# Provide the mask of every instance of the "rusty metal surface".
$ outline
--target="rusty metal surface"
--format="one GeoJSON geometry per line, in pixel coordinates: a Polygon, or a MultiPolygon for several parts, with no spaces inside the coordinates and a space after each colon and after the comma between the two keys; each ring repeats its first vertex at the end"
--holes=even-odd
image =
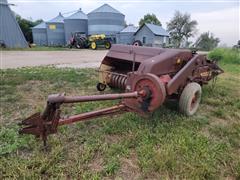
{"type": "Polygon", "coordinates": [[[110,78],[110,82],[108,84],[110,87],[119,88],[124,90],[126,86],[127,78],[128,77],[120,74],[118,74],[114,73],[116,74],[111,74],[110,78]]]}
{"type": "Polygon", "coordinates": [[[166,74],[175,73],[181,69],[184,63],[188,62],[192,57],[192,55],[191,51],[183,51],[183,52],[175,50],[168,50],[161,54],[153,57],[141,63],[139,67],[138,72],[143,74],[147,73],[151,73],[159,76],[162,75],[166,74]],[[180,63],[177,63],[177,61],[180,61],[180,63]]]}
{"type": "Polygon", "coordinates": [[[218,67],[215,62],[214,62],[207,60],[205,56],[197,54],[195,54],[193,58],[181,69],[177,72],[169,82],[167,85],[167,91],[168,95],[170,95],[177,92],[179,89],[183,89],[189,82],[196,82],[200,84],[202,84],[206,83],[212,79],[216,76],[224,72],[223,71],[223,70],[218,67]]]}
{"type": "Polygon", "coordinates": [[[191,51],[186,49],[170,49],[158,48],[146,47],[123,45],[114,45],[110,50],[102,61],[102,65],[106,65],[100,67],[99,71],[104,71],[104,67],[106,66],[110,69],[110,73],[103,79],[99,82],[109,85],[110,87],[119,88],[123,89],[122,83],[123,79],[118,80],[118,75],[115,73],[123,74],[127,75],[127,73],[134,71],[138,72],[140,74],[144,74],[151,73],[159,76],[166,74],[174,74],[182,68],[192,57],[193,56],[191,51]],[[106,78],[111,77],[111,82],[106,78]],[[114,73],[116,74],[111,74],[111,72],[114,73]],[[176,62],[180,61],[180,63],[176,62]]]}
{"type": "Polygon", "coordinates": [[[141,96],[136,99],[124,99],[123,103],[132,109],[136,111],[144,113],[148,112],[152,112],[158,108],[164,101],[166,96],[165,86],[164,85],[156,75],[152,74],[148,74],[140,75],[132,73],[133,74],[129,74],[126,91],[137,91],[144,90],[146,94],[144,95],[146,96],[141,96]]]}
{"type": "Polygon", "coordinates": [[[120,113],[120,111],[122,111],[126,110],[126,106],[122,104],[121,104],[107,108],[99,110],[88,112],[77,115],[71,116],[67,118],[64,119],[60,119],[58,125],[60,126],[62,125],[74,123],[80,121],[84,121],[92,118],[104,116],[109,114],[113,114],[120,113]]]}
{"type": "Polygon", "coordinates": [[[128,106],[131,106],[131,103],[121,103],[118,105],[112,107],[94,111],[90,112],[83,113],[78,115],[71,116],[65,119],[61,119],[60,114],[60,105],[66,103],[75,103],[93,101],[113,100],[116,99],[136,99],[140,97],[145,97],[147,94],[144,89],[140,89],[137,91],[133,91],[124,93],[112,94],[95,95],[89,96],[66,96],[63,94],[57,94],[49,95],[46,107],[43,113],[36,113],[21,122],[20,125],[23,126],[18,133],[25,134],[31,134],[42,138],[46,145],[47,135],[53,134],[57,132],[57,126],[61,125],[73,123],[79,121],[83,121],[95,117],[105,116],[105,115],[118,113],[129,110],[128,106]]]}
{"type": "Polygon", "coordinates": [[[96,95],[82,96],[66,96],[57,94],[51,95],[48,98],[48,102],[53,103],[71,103],[84,102],[95,101],[112,100],[117,99],[130,98],[134,98],[138,97],[138,92],[129,92],[127,93],[109,94],[96,95]]]}
{"type": "MultiPolygon", "coordinates": [[[[145,74],[150,73],[156,75],[160,77],[166,75],[170,76],[169,82],[165,83],[167,85],[167,89],[168,95],[175,93],[179,93],[181,89],[189,82],[193,82],[194,81],[202,84],[206,83],[213,78],[214,73],[215,75],[220,73],[219,67],[213,62],[208,60],[205,55],[199,54],[188,49],[172,49],[156,48],[135,46],[123,45],[114,45],[103,60],[102,63],[106,65],[111,69],[108,73],[108,75],[104,81],[106,85],[115,88],[126,89],[126,75],[130,72],[135,72],[139,74],[145,74]],[[205,72],[208,76],[202,76],[205,72]],[[197,56],[198,60],[195,62],[197,56]]],[[[101,72],[101,66],[100,69],[101,72]]]]}

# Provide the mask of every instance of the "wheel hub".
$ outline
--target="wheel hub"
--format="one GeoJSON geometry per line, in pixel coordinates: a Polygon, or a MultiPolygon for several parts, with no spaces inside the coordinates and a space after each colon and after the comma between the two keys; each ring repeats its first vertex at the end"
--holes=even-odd
{"type": "Polygon", "coordinates": [[[138,98],[136,99],[126,99],[123,101],[125,105],[136,111],[141,112],[152,112],[158,108],[164,101],[166,96],[166,93],[164,85],[157,76],[152,74],[136,75],[133,74],[132,76],[128,77],[127,84],[130,84],[131,88],[131,91],[135,91],[144,93],[138,98]]]}

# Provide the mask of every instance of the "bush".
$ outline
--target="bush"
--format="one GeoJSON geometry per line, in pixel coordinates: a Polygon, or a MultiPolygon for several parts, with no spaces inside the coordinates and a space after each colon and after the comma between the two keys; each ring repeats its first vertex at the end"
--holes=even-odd
{"type": "Polygon", "coordinates": [[[220,61],[227,64],[240,64],[240,51],[237,49],[218,48],[215,49],[208,54],[208,57],[213,60],[220,61]]]}

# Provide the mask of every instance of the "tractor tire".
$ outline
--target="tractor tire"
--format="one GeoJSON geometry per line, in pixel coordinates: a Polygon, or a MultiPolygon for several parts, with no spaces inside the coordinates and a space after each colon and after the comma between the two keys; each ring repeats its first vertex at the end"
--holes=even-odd
{"type": "Polygon", "coordinates": [[[78,41],[78,44],[82,50],[84,44],[82,43],[84,43],[82,37],[80,37],[78,41]]]}
{"type": "Polygon", "coordinates": [[[106,89],[106,85],[102,83],[98,83],[96,87],[98,91],[104,91],[106,89]]]}
{"type": "Polygon", "coordinates": [[[201,96],[202,92],[201,87],[198,83],[193,82],[186,85],[180,97],[179,102],[179,108],[180,112],[187,116],[192,116],[197,110],[199,106],[199,104],[201,100],[201,96]]]}
{"type": "Polygon", "coordinates": [[[92,50],[96,50],[97,48],[97,46],[96,42],[92,41],[94,42],[91,42],[90,46],[92,50]]]}
{"type": "Polygon", "coordinates": [[[104,47],[105,45],[105,49],[110,49],[111,47],[111,43],[108,41],[106,41],[104,47]]]}
{"type": "Polygon", "coordinates": [[[74,48],[81,49],[81,46],[76,42],[74,46],[76,47],[74,48]]]}
{"type": "Polygon", "coordinates": [[[135,40],[137,41],[134,41],[132,45],[135,46],[142,46],[142,42],[139,40],[135,40]]]}
{"type": "Polygon", "coordinates": [[[83,42],[84,40],[83,44],[83,48],[88,48],[88,41],[86,37],[83,37],[83,42]]]}
{"type": "Polygon", "coordinates": [[[79,41],[81,46],[81,48],[86,48],[87,41],[86,37],[81,37],[79,41]]]}

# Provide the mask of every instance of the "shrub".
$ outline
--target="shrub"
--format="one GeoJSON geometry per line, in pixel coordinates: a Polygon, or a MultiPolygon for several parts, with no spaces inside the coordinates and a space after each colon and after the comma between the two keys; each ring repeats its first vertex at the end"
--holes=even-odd
{"type": "Polygon", "coordinates": [[[240,50],[236,49],[221,48],[217,48],[215,49],[208,54],[208,57],[213,60],[220,61],[227,64],[240,64],[240,50]]]}

